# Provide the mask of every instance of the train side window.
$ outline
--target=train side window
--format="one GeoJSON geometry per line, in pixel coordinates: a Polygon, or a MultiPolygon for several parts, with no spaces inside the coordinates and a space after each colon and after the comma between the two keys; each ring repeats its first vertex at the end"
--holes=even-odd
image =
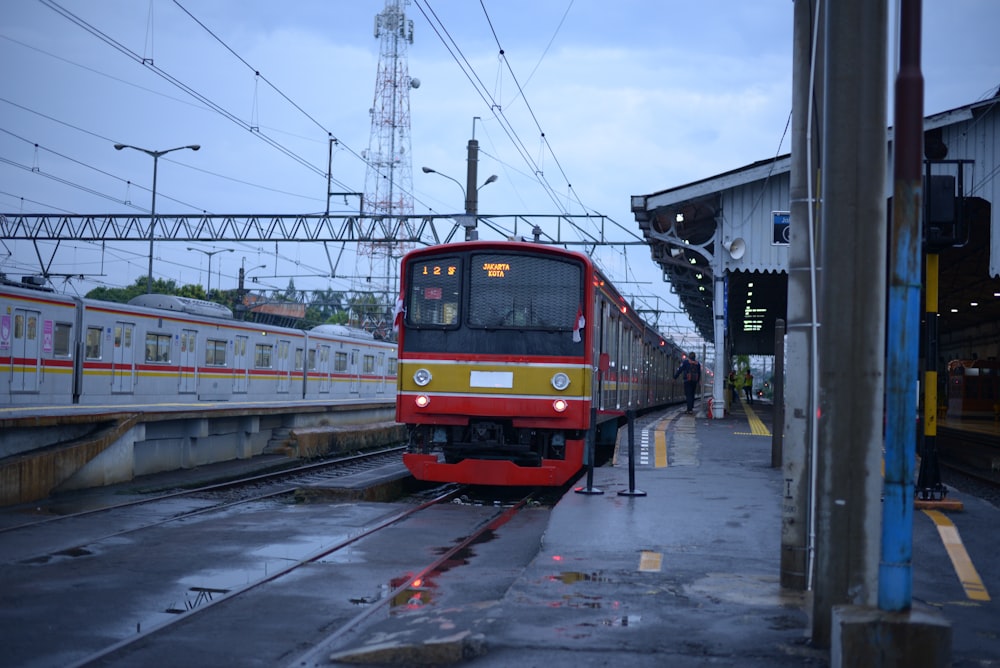
{"type": "Polygon", "coordinates": [[[312,371],[316,369],[316,348],[312,348],[308,350],[307,358],[308,370],[312,371]]]}
{"type": "Polygon", "coordinates": [[[346,352],[335,352],[334,367],[334,371],[337,372],[342,373],[347,371],[347,356],[346,352]]]}
{"type": "Polygon", "coordinates": [[[167,363],[171,361],[171,353],[170,355],[172,336],[165,334],[161,334],[147,333],[145,344],[145,361],[150,362],[162,362],[167,363]]]}
{"type": "Polygon", "coordinates": [[[388,374],[394,377],[397,373],[397,368],[398,360],[394,357],[390,357],[388,361],[388,374]]]}
{"type": "Polygon", "coordinates": [[[101,347],[102,337],[102,328],[98,327],[87,327],[85,353],[86,359],[93,360],[101,359],[102,355],[101,347]]]}
{"type": "Polygon", "coordinates": [[[72,325],[68,323],[64,323],[56,322],[54,326],[53,349],[54,356],[61,357],[70,357],[70,345],[72,325]]]}
{"type": "Polygon", "coordinates": [[[273,346],[268,344],[257,344],[255,351],[255,368],[272,368],[272,360],[273,346]]]}
{"type": "Polygon", "coordinates": [[[206,343],[206,351],[205,364],[211,366],[226,366],[226,352],[227,342],[223,340],[215,340],[209,339],[206,343]]]}
{"type": "Polygon", "coordinates": [[[363,373],[368,374],[374,373],[375,369],[375,357],[372,355],[364,355],[363,360],[363,373]]]}
{"type": "Polygon", "coordinates": [[[304,352],[302,348],[295,348],[294,370],[299,371],[303,369],[304,357],[304,352]]]}

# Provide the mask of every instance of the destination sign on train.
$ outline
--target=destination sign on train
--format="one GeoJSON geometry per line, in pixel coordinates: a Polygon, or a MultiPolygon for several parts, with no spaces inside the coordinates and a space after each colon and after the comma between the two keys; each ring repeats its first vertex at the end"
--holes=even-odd
{"type": "Polygon", "coordinates": [[[457,272],[457,265],[432,265],[428,264],[421,266],[420,273],[425,276],[443,276],[441,275],[454,276],[457,272]]]}
{"type": "Polygon", "coordinates": [[[484,262],[481,269],[486,273],[487,277],[494,278],[503,278],[510,270],[510,264],[506,262],[484,262]]]}

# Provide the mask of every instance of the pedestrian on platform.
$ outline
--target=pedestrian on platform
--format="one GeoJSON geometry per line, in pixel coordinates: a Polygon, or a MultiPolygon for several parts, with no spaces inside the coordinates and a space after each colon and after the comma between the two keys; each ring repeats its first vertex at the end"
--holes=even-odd
{"type": "Polygon", "coordinates": [[[728,382],[731,394],[731,402],[734,403],[738,401],[737,380],[737,376],[734,370],[729,372],[728,378],[728,382]]]}
{"type": "Polygon", "coordinates": [[[743,379],[743,387],[746,398],[748,403],[752,405],[753,401],[752,397],[753,377],[750,370],[748,368],[745,372],[743,379]]]}
{"type": "Polygon", "coordinates": [[[693,414],[693,408],[696,389],[700,381],[701,373],[700,363],[696,360],[696,356],[694,352],[690,352],[685,360],[684,359],[673,376],[676,379],[679,375],[683,377],[684,386],[686,401],[686,414],[693,414]]]}

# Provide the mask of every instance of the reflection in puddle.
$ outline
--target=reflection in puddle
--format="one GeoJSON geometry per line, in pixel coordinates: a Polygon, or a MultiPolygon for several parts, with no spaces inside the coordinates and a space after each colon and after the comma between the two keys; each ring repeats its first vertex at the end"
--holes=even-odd
{"type": "Polygon", "coordinates": [[[557,575],[549,576],[549,581],[560,581],[566,584],[572,584],[583,581],[592,582],[611,582],[611,578],[600,572],[585,573],[579,572],[563,572],[557,575]]]}
{"type": "Polygon", "coordinates": [[[172,614],[180,614],[194,609],[204,604],[212,601],[214,596],[223,596],[230,590],[224,589],[220,589],[197,587],[191,587],[187,592],[196,594],[193,601],[187,594],[183,608],[172,607],[168,607],[165,611],[172,614]]]}
{"type": "MultiPolygon", "coordinates": [[[[390,602],[390,608],[418,609],[433,601],[433,591],[437,585],[428,578],[418,578],[405,588],[397,592],[390,602]]],[[[394,578],[390,581],[390,591],[395,592],[412,578],[411,575],[394,578]]]]}
{"type": "MultiPolygon", "coordinates": [[[[266,559],[279,559],[293,561],[298,561],[332,548],[337,545],[343,543],[352,536],[348,533],[341,534],[307,535],[294,536],[288,542],[272,543],[255,550],[251,554],[256,557],[262,557],[266,559]]],[[[327,559],[338,558],[340,555],[335,554],[325,558],[327,559]]]]}

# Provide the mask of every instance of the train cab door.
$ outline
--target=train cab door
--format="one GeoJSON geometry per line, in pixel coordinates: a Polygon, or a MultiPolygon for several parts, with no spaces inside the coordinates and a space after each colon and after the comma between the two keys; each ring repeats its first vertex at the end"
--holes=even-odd
{"type": "Polygon", "coordinates": [[[114,327],[113,361],[112,368],[112,393],[128,394],[134,392],[135,370],[135,355],[134,336],[135,324],[116,320],[114,327]]]}
{"type": "Polygon", "coordinates": [[[277,375],[277,381],[276,392],[288,394],[290,387],[290,373],[291,369],[290,352],[290,340],[278,340],[277,353],[275,363],[277,375]]]}
{"type": "Polygon", "coordinates": [[[41,315],[39,311],[15,308],[13,315],[12,383],[11,392],[37,392],[39,388],[41,367],[39,336],[39,324],[41,315]]]}
{"type": "Polygon", "coordinates": [[[195,393],[197,389],[197,367],[196,344],[197,339],[195,330],[183,329],[180,334],[179,348],[180,352],[179,367],[179,392],[186,394],[195,393]]]}
{"type": "Polygon", "coordinates": [[[317,352],[317,370],[319,374],[319,392],[322,394],[328,394],[331,389],[331,346],[327,345],[319,345],[317,352]]]}
{"type": "Polygon", "coordinates": [[[348,372],[350,379],[349,393],[354,394],[359,394],[361,382],[359,361],[360,357],[360,350],[355,348],[350,350],[348,372]]]}
{"type": "Polygon", "coordinates": [[[233,381],[233,393],[244,394],[248,392],[249,378],[248,336],[244,335],[236,335],[234,342],[233,381]]]}

